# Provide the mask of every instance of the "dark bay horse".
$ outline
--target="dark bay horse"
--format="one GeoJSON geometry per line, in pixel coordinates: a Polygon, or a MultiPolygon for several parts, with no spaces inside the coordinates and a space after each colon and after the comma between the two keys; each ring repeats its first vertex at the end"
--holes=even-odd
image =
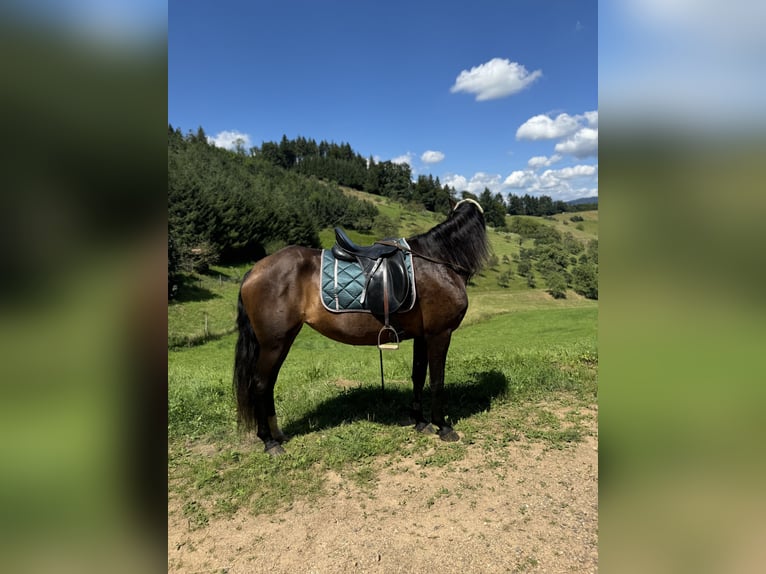
{"type": "MultiPolygon", "coordinates": [[[[245,277],[240,289],[237,322],[239,333],[235,354],[234,389],[237,401],[239,424],[248,429],[257,428],[257,434],[271,455],[284,452],[280,445],[287,440],[277,423],[274,401],[274,389],[280,368],[304,323],[333,340],[353,345],[376,345],[384,322],[369,313],[357,312],[334,313],[325,309],[320,299],[321,250],[296,246],[289,246],[259,261],[245,277]]],[[[411,310],[393,315],[392,319],[401,340],[414,339],[412,378],[414,391],[411,412],[416,428],[421,431],[429,427],[422,410],[422,393],[428,369],[432,394],[431,421],[444,441],[455,441],[460,437],[445,421],[443,384],[446,358],[453,331],[460,325],[468,306],[466,287],[469,280],[488,260],[489,248],[483,211],[475,200],[465,199],[456,204],[447,219],[425,233],[407,239],[413,258],[417,298],[411,310]]]]}

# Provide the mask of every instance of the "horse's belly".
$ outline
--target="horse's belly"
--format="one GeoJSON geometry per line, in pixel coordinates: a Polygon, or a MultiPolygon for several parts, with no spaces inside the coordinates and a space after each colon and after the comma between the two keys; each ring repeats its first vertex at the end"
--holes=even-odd
{"type": "MultiPolygon", "coordinates": [[[[381,334],[385,324],[370,313],[354,312],[334,313],[326,311],[317,316],[306,320],[306,324],[325,336],[339,342],[354,345],[378,345],[380,335],[380,342],[388,342],[394,339],[393,334],[385,329],[381,334]]],[[[405,317],[410,314],[392,315],[390,319],[391,326],[396,329],[399,340],[409,339],[416,335],[409,319],[405,317]]]]}

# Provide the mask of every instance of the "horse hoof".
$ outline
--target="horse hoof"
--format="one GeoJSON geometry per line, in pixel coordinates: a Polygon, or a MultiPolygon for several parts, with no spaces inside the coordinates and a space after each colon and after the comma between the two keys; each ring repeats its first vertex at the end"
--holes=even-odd
{"type": "Polygon", "coordinates": [[[290,438],[289,436],[284,434],[281,434],[277,436],[276,435],[275,440],[280,444],[284,444],[288,442],[289,442],[290,438]]]}
{"type": "Polygon", "coordinates": [[[416,432],[417,431],[424,434],[433,434],[436,432],[433,426],[429,423],[424,422],[420,422],[415,425],[416,432]]]}
{"type": "Polygon", "coordinates": [[[279,456],[286,453],[285,449],[278,443],[274,445],[266,448],[264,451],[273,457],[279,456]]]}
{"type": "Polygon", "coordinates": [[[459,441],[460,437],[451,427],[443,427],[439,430],[438,434],[441,440],[447,442],[452,442],[459,441]]]}

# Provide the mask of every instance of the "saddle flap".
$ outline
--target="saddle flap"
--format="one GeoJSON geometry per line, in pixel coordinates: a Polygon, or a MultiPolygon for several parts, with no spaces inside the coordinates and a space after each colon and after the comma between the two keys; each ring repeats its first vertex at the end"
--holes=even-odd
{"type": "Polygon", "coordinates": [[[403,253],[399,252],[394,256],[379,260],[373,273],[368,277],[364,300],[365,307],[375,314],[383,315],[387,307],[389,313],[396,313],[404,303],[409,301],[410,291],[410,280],[403,253]]]}

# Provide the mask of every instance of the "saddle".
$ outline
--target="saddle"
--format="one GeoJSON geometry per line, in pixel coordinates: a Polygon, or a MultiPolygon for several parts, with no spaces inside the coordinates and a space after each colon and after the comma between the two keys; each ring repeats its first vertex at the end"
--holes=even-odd
{"type": "Polygon", "coordinates": [[[375,315],[384,317],[385,328],[389,328],[389,315],[396,312],[406,303],[411,301],[412,285],[405,261],[405,254],[396,242],[386,243],[376,243],[370,246],[360,246],[351,241],[341,229],[335,228],[336,243],[332,249],[333,255],[340,260],[356,262],[361,266],[365,276],[364,292],[361,297],[362,305],[375,315]]]}

